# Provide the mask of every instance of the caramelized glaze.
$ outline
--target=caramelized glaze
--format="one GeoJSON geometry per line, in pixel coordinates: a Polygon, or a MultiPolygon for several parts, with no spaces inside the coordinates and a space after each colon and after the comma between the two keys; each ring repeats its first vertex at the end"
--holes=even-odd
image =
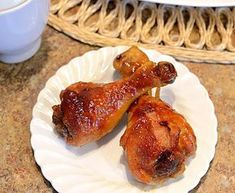
{"type": "Polygon", "coordinates": [[[131,106],[128,115],[128,123],[127,128],[120,142],[126,153],[129,167],[132,173],[139,181],[150,184],[160,183],[169,177],[173,177],[182,173],[184,169],[185,159],[196,152],[196,138],[191,127],[184,118],[184,117],[175,111],[168,105],[162,101],[147,95],[145,95],[140,97],[136,103],[131,106]]]}
{"type": "Polygon", "coordinates": [[[176,77],[176,72],[173,70],[167,80],[165,77],[166,72],[163,70],[170,71],[173,69],[171,65],[167,64],[156,66],[151,63],[140,68],[131,76],[111,83],[105,84],[88,83],[80,82],[71,85],[61,92],[60,96],[62,104],[53,106],[53,116],[52,116],[56,131],[65,139],[67,143],[78,146],[86,144],[99,139],[111,131],[117,124],[132,102],[151,88],[165,84],[165,82],[170,81],[176,77]]]}

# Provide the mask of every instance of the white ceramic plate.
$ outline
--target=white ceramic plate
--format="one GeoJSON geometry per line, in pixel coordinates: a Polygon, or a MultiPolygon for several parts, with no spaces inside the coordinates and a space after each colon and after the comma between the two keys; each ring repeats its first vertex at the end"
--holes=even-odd
{"type": "Polygon", "coordinates": [[[52,116],[52,105],[60,103],[59,96],[60,91],[72,83],[79,81],[108,82],[112,81],[118,78],[112,66],[113,59],[120,53],[126,50],[128,47],[107,47],[98,50],[89,52],[82,56],[71,60],[68,65],[61,67],[54,76],[48,80],[45,87],[40,93],[33,110],[33,118],[30,125],[31,133],[31,143],[34,150],[34,155],[37,162],[41,168],[43,174],[52,184],[57,191],[65,193],[109,193],[113,192],[118,193],[135,193],[140,192],[163,193],[185,193],[194,188],[199,182],[201,177],[207,172],[210,162],[214,155],[217,138],[217,121],[214,112],[214,108],[206,90],[200,83],[197,77],[193,74],[182,64],[177,62],[171,57],[164,55],[152,50],[144,50],[151,60],[156,61],[164,60],[173,63],[178,73],[178,76],[174,84],[164,87],[161,91],[161,98],[169,103],[179,112],[184,115],[194,129],[198,144],[196,155],[188,164],[183,177],[170,180],[164,185],[154,187],[141,184],[133,179],[126,166],[122,148],[119,145],[119,140],[124,131],[125,125],[125,118],[113,132],[97,142],[92,143],[80,148],[68,146],[62,139],[57,136],[53,129],[52,116]]]}
{"type": "Polygon", "coordinates": [[[166,0],[141,0],[144,1],[153,2],[157,3],[166,4],[176,5],[187,6],[206,7],[217,7],[234,6],[235,4],[235,0],[166,0]]]}

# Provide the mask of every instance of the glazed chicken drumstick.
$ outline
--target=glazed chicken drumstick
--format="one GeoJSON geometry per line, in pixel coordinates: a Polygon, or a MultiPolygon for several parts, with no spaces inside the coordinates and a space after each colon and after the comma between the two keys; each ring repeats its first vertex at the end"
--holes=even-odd
{"type": "Polygon", "coordinates": [[[55,125],[55,129],[65,140],[69,144],[77,146],[80,146],[99,139],[111,131],[117,124],[132,102],[151,88],[165,84],[174,80],[176,76],[176,72],[172,64],[166,63],[155,65],[148,63],[137,70],[130,77],[106,84],[88,83],[80,82],[73,84],[60,93],[61,104],[53,106],[53,122],[55,125]]]}
{"type": "MultiPolygon", "coordinates": [[[[126,155],[129,168],[132,174],[138,181],[149,184],[158,184],[163,182],[169,178],[178,176],[184,171],[185,165],[185,161],[189,156],[194,154],[196,150],[196,138],[192,129],[183,116],[176,112],[168,105],[160,99],[145,94],[138,98],[131,106],[128,111],[128,124],[124,134],[121,138],[120,143],[124,150],[126,155]]],[[[147,63],[148,57],[136,47],[133,47],[122,54],[118,56],[114,62],[114,67],[124,76],[128,75],[147,63]],[[140,62],[138,65],[138,55],[140,58],[140,62]]]]}

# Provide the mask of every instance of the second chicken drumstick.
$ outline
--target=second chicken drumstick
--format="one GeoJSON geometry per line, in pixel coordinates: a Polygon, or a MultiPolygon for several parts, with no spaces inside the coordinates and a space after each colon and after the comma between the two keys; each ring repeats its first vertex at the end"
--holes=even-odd
{"type": "MultiPolygon", "coordinates": [[[[185,160],[190,156],[194,154],[196,150],[196,139],[193,130],[184,117],[171,108],[169,105],[162,101],[159,97],[153,97],[146,94],[139,97],[131,106],[128,110],[128,123],[125,132],[121,138],[120,143],[125,151],[129,168],[132,174],[138,181],[149,184],[158,184],[163,182],[170,178],[181,175],[185,168],[185,160]]],[[[118,56],[114,62],[114,68],[120,72],[123,77],[129,76],[139,68],[151,62],[145,54],[136,47],[131,47],[130,49],[118,56]]]]}

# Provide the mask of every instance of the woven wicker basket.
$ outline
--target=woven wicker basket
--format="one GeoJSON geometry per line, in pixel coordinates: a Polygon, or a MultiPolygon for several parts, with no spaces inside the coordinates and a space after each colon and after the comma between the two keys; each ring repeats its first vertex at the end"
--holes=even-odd
{"type": "Polygon", "coordinates": [[[49,25],[62,32],[78,40],[94,45],[104,46],[129,45],[136,45],[148,48],[156,49],[162,53],[171,55],[179,59],[190,61],[228,64],[235,63],[235,8],[198,8],[161,5],[133,0],[52,0],[51,11],[49,18],[49,25]]]}

